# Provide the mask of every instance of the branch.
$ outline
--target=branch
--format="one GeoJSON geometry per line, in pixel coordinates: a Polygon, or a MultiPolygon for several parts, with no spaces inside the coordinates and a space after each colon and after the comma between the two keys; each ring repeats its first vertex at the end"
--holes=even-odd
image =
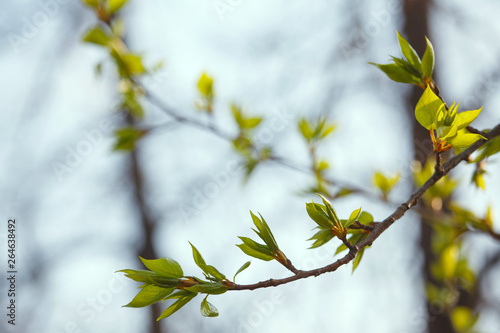
{"type": "MultiPolygon", "coordinates": [[[[214,123],[209,124],[202,122],[196,119],[184,116],[172,108],[167,105],[159,98],[141,85],[145,98],[158,108],[160,110],[169,116],[173,118],[174,121],[192,126],[210,133],[227,141],[233,142],[234,137],[213,124],[214,123]]],[[[330,185],[349,189],[354,193],[358,193],[370,198],[380,199],[380,196],[377,195],[353,184],[327,177],[323,179],[330,185]]],[[[283,157],[271,155],[268,160],[288,169],[306,174],[310,174],[310,167],[300,166],[283,157]]],[[[135,85],[140,83],[134,81],[135,85]]]]}
{"type": "Polygon", "coordinates": [[[376,227],[377,224],[380,224],[377,222],[373,222],[369,225],[366,225],[362,224],[357,221],[348,227],[348,229],[360,229],[372,232],[376,227]]]}
{"type": "MultiPolygon", "coordinates": [[[[349,247],[350,251],[344,257],[329,265],[316,269],[305,271],[299,271],[293,276],[280,279],[271,279],[248,285],[229,284],[229,290],[253,290],[262,288],[273,287],[289,283],[294,281],[335,271],[340,267],[352,261],[360,250],[368,246],[371,246],[378,237],[396,221],[402,217],[408,210],[415,206],[426,191],[458,165],[462,161],[467,161],[470,155],[479,148],[486,143],[486,140],[478,140],[467,149],[461,153],[453,157],[441,166],[441,172],[436,172],[414,193],[410,197],[406,202],[402,204],[390,215],[384,220],[376,226],[367,238],[358,244],[349,247]]],[[[500,123],[488,133],[484,135],[489,139],[500,136],[500,123]]]]}
{"type": "Polygon", "coordinates": [[[184,123],[200,129],[211,133],[223,139],[230,141],[233,139],[231,135],[224,132],[215,126],[204,123],[192,118],[186,117],[179,114],[175,110],[168,106],[158,98],[146,89],[141,86],[144,90],[145,98],[149,100],[152,104],[156,106],[163,112],[174,119],[176,121],[180,123],[184,123]]]}
{"type": "Polygon", "coordinates": [[[491,238],[493,238],[500,241],[500,234],[495,232],[492,228],[488,228],[487,232],[489,232],[487,233],[493,237],[491,238]]]}

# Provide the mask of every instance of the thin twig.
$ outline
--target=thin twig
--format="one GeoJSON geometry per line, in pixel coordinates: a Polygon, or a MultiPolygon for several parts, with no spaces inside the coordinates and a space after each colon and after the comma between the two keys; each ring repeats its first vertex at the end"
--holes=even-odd
{"type": "Polygon", "coordinates": [[[474,134],[478,134],[482,136],[486,135],[485,134],[485,133],[479,130],[478,130],[471,126],[467,126],[466,128],[469,132],[474,134]]]}
{"type": "Polygon", "coordinates": [[[358,250],[355,245],[354,245],[347,240],[346,236],[342,237],[344,238],[340,238],[343,243],[350,251],[357,252],[358,250]]]}
{"type": "MultiPolygon", "coordinates": [[[[186,124],[200,129],[204,131],[209,132],[225,140],[232,142],[235,137],[223,131],[212,123],[208,124],[204,123],[196,119],[184,116],[164,103],[161,99],[143,87],[142,87],[145,94],[145,98],[158,108],[160,110],[178,122],[186,124]]],[[[325,176],[324,179],[329,185],[350,189],[353,193],[358,193],[368,197],[380,199],[379,196],[362,188],[352,184],[348,184],[347,182],[333,179],[325,176]]],[[[273,154],[268,160],[286,168],[306,174],[310,174],[310,168],[300,166],[285,158],[274,155],[273,154]]]]}
{"type": "Polygon", "coordinates": [[[435,172],[439,174],[442,173],[443,170],[441,168],[442,157],[441,152],[437,152],[436,155],[436,161],[435,168],[435,172]]]}
{"type": "Polygon", "coordinates": [[[495,232],[492,228],[488,228],[488,234],[490,234],[494,239],[499,240],[500,240],[500,234],[495,232]]]}
{"type": "Polygon", "coordinates": [[[379,222],[373,222],[369,225],[365,225],[360,223],[357,221],[356,221],[347,228],[349,229],[359,229],[369,231],[373,231],[378,223],[379,222]]]}
{"type": "MultiPolygon", "coordinates": [[[[402,217],[406,212],[416,205],[425,192],[438,181],[452,170],[462,161],[466,161],[473,152],[486,143],[486,140],[478,140],[467,149],[461,153],[453,157],[442,165],[442,173],[435,173],[414,193],[410,197],[406,202],[402,204],[390,215],[375,227],[368,237],[358,244],[352,245],[347,255],[331,264],[321,268],[305,271],[300,271],[293,276],[281,279],[271,279],[253,284],[244,285],[234,284],[229,285],[229,290],[252,290],[287,284],[294,281],[335,271],[340,267],[348,263],[354,259],[359,250],[372,245],[375,240],[396,221],[402,217]]],[[[495,137],[500,136],[500,124],[485,135],[488,139],[495,137]]]]}
{"type": "Polygon", "coordinates": [[[301,271],[296,268],[289,259],[287,259],[285,264],[284,265],[284,266],[295,274],[299,274],[301,271]]]}

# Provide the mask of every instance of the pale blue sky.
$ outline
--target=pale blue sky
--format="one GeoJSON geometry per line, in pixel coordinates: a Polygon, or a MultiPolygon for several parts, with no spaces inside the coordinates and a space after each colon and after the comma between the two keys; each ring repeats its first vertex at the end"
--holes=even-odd
{"type": "MultiPolygon", "coordinates": [[[[116,99],[116,74],[102,49],[80,42],[81,36],[95,21],[90,12],[78,3],[53,0],[5,3],[0,18],[0,87],[3,102],[0,127],[5,149],[0,149],[2,196],[0,211],[19,218],[20,294],[19,327],[39,332],[63,332],[73,325],[82,332],[140,332],[147,310],[122,308],[136,294],[136,284],[113,272],[119,269],[139,267],[131,249],[140,233],[135,212],[129,208],[130,195],[125,192],[125,157],[112,151],[112,130],[101,123],[111,118],[116,99]],[[95,135],[89,153],[71,167],[72,172],[57,176],[52,163],[64,163],[70,151],[95,135]],[[43,266],[38,285],[23,284],[22,267],[43,266]],[[104,60],[103,76],[96,77],[93,66],[104,60]],[[13,33],[26,39],[13,43],[13,33]],[[45,13],[50,19],[35,24],[45,13]]],[[[334,5],[327,1],[268,2],[242,1],[221,16],[214,8],[215,1],[131,1],[123,11],[130,49],[144,54],[147,65],[164,59],[165,67],[144,84],[172,106],[191,116],[199,116],[192,106],[196,96],[196,81],[204,70],[215,76],[217,122],[232,133],[236,130],[229,115],[229,102],[238,101],[251,112],[282,121],[284,129],[274,131],[271,141],[279,153],[304,165],[308,153],[295,128],[299,116],[325,113],[338,123],[338,129],[319,152],[332,161],[332,175],[370,189],[374,170],[402,171],[403,181],[390,198],[403,203],[410,193],[408,174],[411,158],[408,122],[400,96],[408,89],[389,80],[366,62],[386,62],[390,54],[399,55],[396,34],[401,22],[397,2],[373,1],[360,4],[358,27],[351,28],[354,13],[348,4],[334,5]],[[346,47],[352,39],[362,40],[357,50],[346,47]]],[[[188,240],[195,244],[209,262],[230,276],[248,259],[234,245],[238,236],[251,236],[249,210],[261,213],[271,226],[281,247],[300,268],[329,264],[337,243],[317,251],[307,250],[314,225],[307,216],[304,202],[315,198],[295,194],[310,182],[308,177],[270,164],[258,169],[246,187],[241,184],[242,173],[233,174],[195,214],[186,218],[181,205],[194,203],[192,198],[239,160],[228,143],[212,135],[184,126],[147,137],[140,143],[154,212],[160,225],[155,239],[159,255],[177,259],[188,274],[201,275],[191,258],[188,240]]],[[[349,265],[336,272],[276,289],[229,293],[210,298],[222,314],[216,319],[201,318],[198,299],[167,321],[172,332],[298,332],[311,331],[372,332],[422,332],[425,314],[419,270],[420,259],[416,256],[418,225],[412,212],[396,223],[367,252],[354,276],[349,265]],[[363,321],[352,316],[355,311],[363,312],[363,321]]],[[[432,39],[436,52],[440,89],[448,102],[486,97],[485,111],[476,121],[479,129],[500,121],[498,81],[489,74],[497,69],[499,26],[497,22],[498,3],[486,0],[474,3],[439,1],[432,16],[432,39]]],[[[500,206],[498,164],[492,164],[485,193],[467,185],[474,167],[460,166],[454,174],[462,179],[459,201],[482,216],[488,203],[500,206]]],[[[363,197],[355,196],[333,203],[342,217],[360,206],[381,220],[395,208],[363,197]]],[[[249,283],[289,274],[281,266],[254,259],[250,268],[239,276],[239,283],[249,283]]],[[[484,315],[480,324],[486,333],[500,331],[500,324],[493,313],[484,315]]],[[[146,122],[153,124],[166,118],[148,103],[146,122]]],[[[475,239],[484,247],[498,250],[498,245],[483,237],[475,239]]],[[[481,260],[482,253],[470,242],[472,256],[481,260]]],[[[495,220],[500,221],[500,209],[495,210],[495,220]]],[[[500,296],[498,288],[491,293],[500,296]]]]}

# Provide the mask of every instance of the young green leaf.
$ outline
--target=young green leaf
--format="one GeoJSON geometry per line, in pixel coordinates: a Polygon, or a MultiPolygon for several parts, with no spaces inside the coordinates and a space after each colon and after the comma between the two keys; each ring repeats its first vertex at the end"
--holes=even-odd
{"type": "Polygon", "coordinates": [[[186,296],[184,296],[179,298],[170,306],[165,310],[163,312],[157,320],[158,321],[160,320],[168,317],[179,310],[196,296],[197,296],[197,293],[190,293],[186,296]]]}
{"type": "Polygon", "coordinates": [[[238,236],[243,242],[243,244],[239,244],[237,245],[242,251],[248,255],[262,260],[269,261],[275,259],[275,254],[266,246],[258,243],[249,238],[238,236]]]}
{"type": "Polygon", "coordinates": [[[312,202],[310,203],[306,203],[306,210],[311,219],[316,222],[319,226],[326,229],[331,229],[329,228],[333,227],[333,223],[330,219],[326,212],[322,209],[321,205],[312,202]]]}
{"type": "Polygon", "coordinates": [[[377,67],[385,73],[391,80],[402,83],[415,84],[420,84],[421,82],[420,78],[410,73],[406,70],[397,64],[378,64],[372,62],[368,63],[377,67]]]}
{"type": "Polygon", "coordinates": [[[111,40],[111,37],[99,26],[95,27],[84,34],[83,41],[103,46],[107,46],[111,40]]]}
{"type": "Polygon", "coordinates": [[[344,227],[348,227],[358,220],[358,217],[359,219],[361,213],[362,207],[361,207],[358,209],[353,211],[350,216],[348,220],[345,222],[344,227]]]}
{"type": "Polygon", "coordinates": [[[146,132],[140,130],[133,127],[126,127],[121,129],[120,129],[115,132],[115,136],[117,140],[113,148],[115,150],[131,151],[134,150],[136,143],[146,132]]]}
{"type": "Polygon", "coordinates": [[[500,137],[495,137],[495,138],[488,140],[488,142],[479,149],[480,153],[479,154],[474,160],[473,162],[475,163],[479,162],[488,157],[496,154],[500,152],[500,137]]]}
{"type": "Polygon", "coordinates": [[[263,118],[256,117],[254,118],[248,118],[244,119],[243,126],[243,128],[247,129],[251,129],[256,127],[261,123],[262,119],[263,118]]]}
{"type": "Polygon", "coordinates": [[[379,188],[384,196],[388,194],[400,179],[400,174],[390,175],[392,176],[386,176],[380,172],[376,172],[373,178],[373,182],[377,188],[379,188]]]}
{"type": "Polygon", "coordinates": [[[391,57],[395,64],[396,64],[407,72],[415,77],[420,83],[421,74],[411,63],[404,59],[391,56],[391,57]]]}
{"type": "Polygon", "coordinates": [[[256,250],[257,249],[251,247],[246,244],[238,244],[235,246],[237,246],[246,254],[250,256],[261,260],[268,261],[275,259],[274,257],[266,253],[256,250]]]}
{"type": "Polygon", "coordinates": [[[420,60],[418,55],[411,45],[401,36],[399,32],[397,32],[398,38],[402,53],[412,66],[413,65],[420,73],[421,71],[421,65],[420,60]]]}
{"type": "Polygon", "coordinates": [[[320,231],[319,231],[309,239],[307,240],[315,240],[314,242],[309,249],[320,247],[328,242],[335,236],[333,233],[331,229],[320,229],[320,231]]]}
{"type": "Polygon", "coordinates": [[[158,259],[150,260],[139,257],[140,259],[147,268],[161,276],[174,278],[178,278],[183,277],[183,272],[181,266],[174,260],[166,257],[158,259]]]}
{"type": "Polygon", "coordinates": [[[155,303],[163,299],[172,293],[175,289],[174,287],[170,288],[164,288],[153,285],[145,285],[142,289],[134,298],[131,302],[123,307],[144,307],[155,303]]]}
{"type": "Polygon", "coordinates": [[[363,256],[364,252],[366,248],[362,248],[357,254],[356,257],[353,262],[353,267],[352,272],[353,274],[355,270],[358,266],[363,256]]]}
{"type": "Polygon", "coordinates": [[[470,125],[477,117],[480,113],[482,109],[481,107],[480,109],[476,110],[466,111],[459,113],[456,114],[456,117],[454,122],[457,127],[458,130],[462,129],[470,125]]]}
{"type": "Polygon", "coordinates": [[[203,317],[215,317],[219,316],[219,313],[217,309],[214,305],[207,301],[207,300],[208,294],[203,300],[201,303],[200,307],[200,311],[203,317]]]}
{"type": "Polygon", "coordinates": [[[184,287],[184,289],[191,292],[209,294],[216,295],[225,293],[227,290],[227,288],[219,282],[215,282],[217,283],[203,283],[196,285],[195,285],[188,287],[184,287]]]}
{"type": "Polygon", "coordinates": [[[250,211],[251,216],[254,223],[258,230],[258,231],[254,230],[257,234],[266,244],[272,252],[279,250],[279,248],[275,239],[268,225],[260,213],[260,219],[256,216],[250,211]]]}
{"type": "Polygon", "coordinates": [[[146,71],[143,65],[141,56],[140,56],[136,54],[128,53],[130,54],[125,54],[121,56],[121,59],[126,70],[128,74],[132,76],[137,75],[143,74],[146,71]]]}
{"type": "Polygon", "coordinates": [[[332,133],[337,127],[336,125],[332,123],[333,124],[326,124],[321,133],[320,138],[322,139],[326,137],[332,133]]]}
{"type": "Polygon", "coordinates": [[[460,152],[467,148],[475,142],[481,139],[487,139],[482,136],[478,134],[468,132],[466,129],[462,129],[458,131],[456,136],[451,140],[450,139],[450,143],[458,154],[460,152]]]}
{"type": "MultiPolygon", "coordinates": [[[[153,272],[146,270],[140,270],[125,269],[117,271],[118,272],[124,273],[126,277],[131,279],[137,282],[150,283],[152,282],[151,278],[157,274],[153,272]]],[[[173,286],[175,283],[176,285],[177,279],[172,279],[173,286]]]]}
{"type": "Polygon", "coordinates": [[[451,315],[451,319],[453,323],[454,328],[459,332],[476,332],[474,327],[479,317],[479,313],[473,313],[471,309],[465,306],[455,306],[452,310],[451,315]]]}
{"type": "Polygon", "coordinates": [[[108,0],[108,4],[109,12],[112,14],[119,10],[122,6],[126,4],[128,0],[108,0]]]}
{"type": "Polygon", "coordinates": [[[370,213],[363,211],[358,219],[359,224],[368,225],[372,222],[374,221],[374,219],[372,215],[370,213]]]}
{"type": "Polygon", "coordinates": [[[226,278],[224,274],[220,273],[216,268],[210,265],[207,265],[201,254],[196,248],[195,246],[190,243],[190,244],[192,248],[193,256],[194,260],[198,267],[202,269],[207,275],[211,275],[212,276],[218,280],[223,280],[226,278]]]}
{"type": "Polygon", "coordinates": [[[420,98],[416,106],[415,111],[415,116],[418,122],[425,128],[429,130],[435,129],[435,122],[438,111],[441,107],[444,107],[444,103],[440,99],[433,91],[429,86],[428,86],[420,98]]]}
{"type": "Polygon", "coordinates": [[[434,59],[434,50],[432,44],[428,38],[426,36],[426,49],[424,55],[423,55],[421,64],[423,75],[429,79],[432,79],[432,75],[434,67],[435,60],[434,59]]]}
{"type": "Polygon", "coordinates": [[[197,266],[203,270],[205,269],[206,263],[203,258],[199,251],[197,250],[195,246],[190,243],[190,244],[192,248],[193,258],[197,266]]]}
{"type": "Polygon", "coordinates": [[[339,225],[339,219],[334,209],[331,204],[323,195],[319,194],[316,194],[321,197],[323,202],[326,209],[326,212],[330,218],[333,223],[339,225]]]}
{"type": "Polygon", "coordinates": [[[485,185],[484,176],[483,176],[485,172],[476,170],[473,174],[471,181],[471,182],[475,184],[477,188],[479,188],[483,190],[485,190],[485,185]]]}
{"type": "Polygon", "coordinates": [[[235,274],[233,278],[233,282],[235,282],[235,280],[236,276],[242,272],[250,266],[251,262],[252,261],[248,261],[242,265],[235,274]]]}
{"type": "Polygon", "coordinates": [[[95,8],[99,5],[99,0],[81,0],[84,4],[90,7],[95,8]]]}
{"type": "Polygon", "coordinates": [[[205,73],[203,73],[200,78],[197,85],[199,91],[201,95],[207,98],[212,98],[213,96],[213,78],[208,75],[205,73]]]}
{"type": "Polygon", "coordinates": [[[298,126],[300,131],[302,135],[306,141],[310,141],[311,140],[313,136],[313,132],[311,127],[306,118],[301,118],[299,121],[298,126]]]}
{"type": "Polygon", "coordinates": [[[185,290],[178,290],[165,298],[165,300],[172,299],[178,299],[193,295],[193,292],[192,292],[185,290]]]}

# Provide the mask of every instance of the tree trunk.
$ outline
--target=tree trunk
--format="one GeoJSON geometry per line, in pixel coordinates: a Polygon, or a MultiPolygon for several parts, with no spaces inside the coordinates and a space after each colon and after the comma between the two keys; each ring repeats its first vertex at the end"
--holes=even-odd
{"type": "MultiPolygon", "coordinates": [[[[409,43],[413,46],[419,55],[422,56],[426,48],[425,36],[429,36],[429,32],[428,17],[430,2],[429,0],[403,0],[404,4],[404,34],[409,43]]],[[[414,116],[414,107],[417,103],[422,93],[420,88],[414,86],[407,98],[407,104],[409,107],[409,116],[412,121],[413,139],[414,153],[415,159],[424,164],[427,158],[432,152],[432,146],[428,131],[418,124],[414,116]]],[[[432,262],[436,260],[435,256],[432,250],[432,239],[434,232],[427,220],[421,217],[420,226],[420,247],[423,259],[422,274],[425,285],[429,283],[439,285],[439,282],[434,279],[430,269],[432,262]]],[[[446,311],[429,301],[426,296],[427,318],[427,331],[430,333],[455,333],[450,317],[446,311]]]]}
{"type": "MultiPolygon", "coordinates": [[[[137,146],[130,154],[130,161],[129,159],[130,170],[131,190],[134,195],[133,199],[139,212],[141,226],[143,231],[142,239],[143,243],[138,247],[137,255],[147,259],[154,259],[158,258],[154,247],[153,238],[155,228],[155,224],[150,215],[149,210],[145,196],[146,190],[144,185],[143,170],[142,171],[139,155],[141,155],[137,146]]],[[[150,311],[149,318],[149,333],[162,333],[161,324],[160,322],[156,320],[160,315],[161,311],[159,304],[156,303],[146,308],[150,311]]],[[[134,119],[130,115],[127,119],[127,124],[131,127],[134,123],[134,119]]]]}

